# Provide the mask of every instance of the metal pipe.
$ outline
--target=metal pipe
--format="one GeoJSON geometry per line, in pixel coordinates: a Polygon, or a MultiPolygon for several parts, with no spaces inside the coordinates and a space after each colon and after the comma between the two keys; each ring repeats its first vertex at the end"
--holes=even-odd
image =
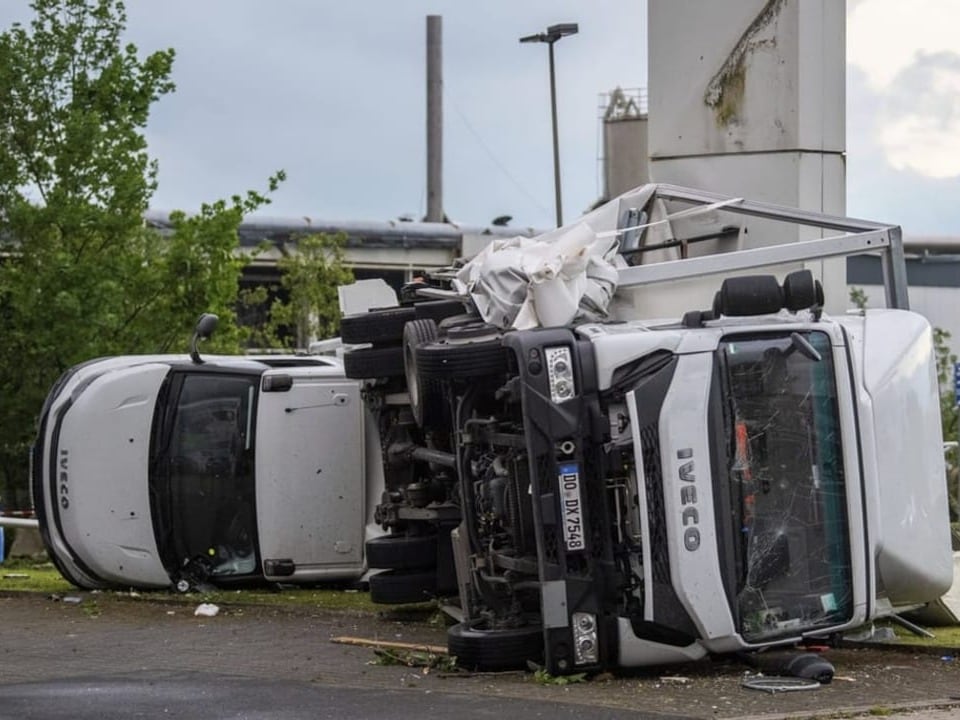
{"type": "Polygon", "coordinates": [[[457,463],[455,454],[445,452],[433,449],[421,447],[416,447],[410,452],[413,459],[452,468],[456,468],[457,463]]]}
{"type": "Polygon", "coordinates": [[[39,523],[37,519],[19,518],[16,517],[0,516],[0,527],[18,528],[37,529],[39,528],[39,523]]]}
{"type": "Polygon", "coordinates": [[[563,223],[562,216],[561,182],[559,160],[558,124],[554,56],[554,45],[556,41],[551,39],[548,43],[549,53],[549,72],[551,99],[552,121],[553,150],[554,170],[555,198],[556,223],[557,227],[561,227],[563,223]]]}

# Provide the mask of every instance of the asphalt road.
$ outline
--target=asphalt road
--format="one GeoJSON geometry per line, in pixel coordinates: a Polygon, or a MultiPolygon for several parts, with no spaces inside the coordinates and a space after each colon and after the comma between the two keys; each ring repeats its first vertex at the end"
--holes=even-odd
{"type": "Polygon", "coordinates": [[[189,717],[218,718],[430,718],[434,717],[481,718],[677,718],[810,717],[924,708],[916,717],[960,718],[960,659],[943,652],[844,649],[828,651],[837,673],[833,683],[811,691],[769,694],[741,687],[749,668],[733,660],[709,661],[640,673],[611,675],[563,686],[538,684],[530,673],[478,674],[450,673],[393,665],[377,665],[371,649],[331,643],[331,639],[342,635],[444,645],[444,628],[437,625],[357,614],[332,613],[310,608],[285,609],[224,606],[215,618],[194,617],[192,605],[155,603],[103,594],[85,596],[80,604],[64,604],[42,596],[0,595],[0,718],[68,718],[189,717]]]}

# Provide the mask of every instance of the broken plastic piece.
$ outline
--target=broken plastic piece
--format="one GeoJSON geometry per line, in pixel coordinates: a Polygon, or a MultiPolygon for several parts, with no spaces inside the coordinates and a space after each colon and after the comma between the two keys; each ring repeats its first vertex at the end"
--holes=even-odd
{"type": "Polygon", "coordinates": [[[215,617],[219,612],[219,608],[217,605],[210,603],[203,603],[198,605],[194,612],[194,616],[209,617],[215,617]]]}

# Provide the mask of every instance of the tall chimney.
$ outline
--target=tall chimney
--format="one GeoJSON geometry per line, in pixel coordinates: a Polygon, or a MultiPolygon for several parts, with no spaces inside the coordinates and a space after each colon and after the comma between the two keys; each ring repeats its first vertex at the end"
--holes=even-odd
{"type": "Polygon", "coordinates": [[[442,17],[437,15],[427,15],[426,67],[427,101],[426,113],[427,141],[427,203],[426,222],[442,222],[444,217],[442,193],[442,17]]]}

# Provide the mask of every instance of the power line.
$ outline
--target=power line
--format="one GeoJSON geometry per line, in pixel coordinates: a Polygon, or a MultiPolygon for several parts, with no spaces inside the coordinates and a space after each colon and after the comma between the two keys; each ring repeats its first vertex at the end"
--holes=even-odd
{"type": "Polygon", "coordinates": [[[541,211],[547,216],[551,216],[551,211],[545,208],[509,171],[470,123],[465,114],[447,91],[444,96],[450,101],[451,105],[464,124],[467,129],[497,167],[517,188],[521,193],[541,211]]]}

